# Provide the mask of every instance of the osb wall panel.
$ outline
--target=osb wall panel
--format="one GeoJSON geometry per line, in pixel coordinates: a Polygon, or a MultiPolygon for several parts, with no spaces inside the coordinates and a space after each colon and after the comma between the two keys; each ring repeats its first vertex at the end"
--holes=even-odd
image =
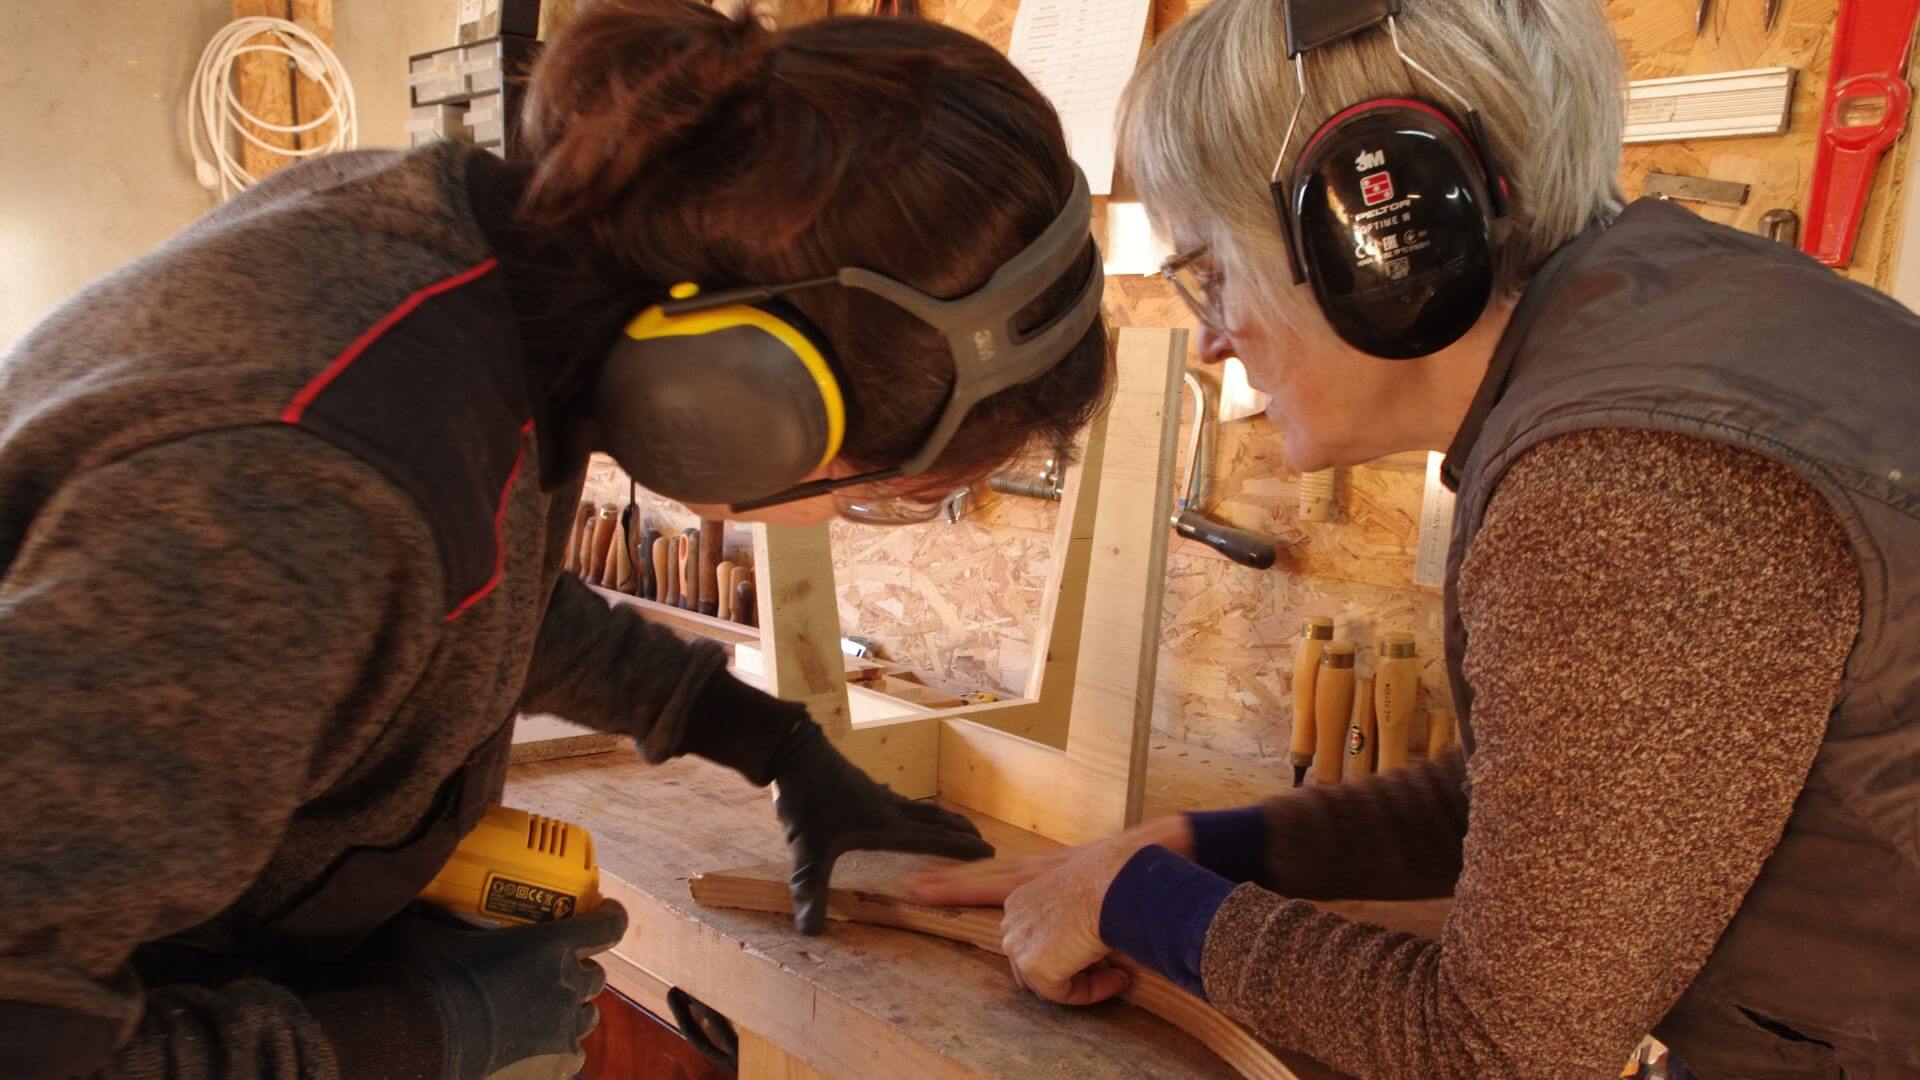
{"type": "MultiPolygon", "coordinates": [[[[1837,17],[1838,0],[1779,0],[1781,9],[1771,34],[1764,29],[1764,0],[1715,0],[1703,35],[1694,35],[1696,6],[1693,0],[1613,0],[1607,5],[1620,37],[1630,79],[1641,79],[1776,66],[1797,68],[1790,130],[1781,136],[1643,144],[1626,147],[1622,180],[1630,198],[1639,195],[1649,171],[1703,176],[1750,184],[1748,203],[1735,209],[1687,204],[1705,217],[1755,232],[1761,215],[1774,208],[1792,209],[1805,223],[1804,200],[1812,178],[1820,120],[1837,17]]],[[[1912,126],[1885,155],[1868,201],[1848,276],[1883,289],[1891,284],[1898,237],[1900,198],[1912,126]]]]}

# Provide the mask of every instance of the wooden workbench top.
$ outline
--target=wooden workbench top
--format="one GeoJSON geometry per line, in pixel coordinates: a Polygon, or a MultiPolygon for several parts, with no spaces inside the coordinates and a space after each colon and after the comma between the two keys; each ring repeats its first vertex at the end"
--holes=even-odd
{"type": "MultiPolygon", "coordinates": [[[[517,766],[509,773],[507,803],[579,824],[591,831],[606,893],[627,905],[633,922],[618,958],[682,989],[830,1077],[1074,1078],[1097,1077],[1233,1077],[1222,1060],[1178,1030],[1129,1005],[1114,1003],[1079,1010],[1047,1004],[1014,987],[1004,961],[967,946],[889,928],[834,923],[822,938],[801,938],[782,916],[698,907],[687,884],[698,873],[783,859],[786,853],[769,797],[729,771],[691,758],[648,768],[625,751],[517,766]]],[[[1248,803],[1283,789],[1285,781],[1256,765],[1155,738],[1148,814],[1248,803]]],[[[988,839],[1005,852],[1042,850],[1053,843],[990,819],[976,818],[988,839]]]]}
{"type": "MultiPolygon", "coordinates": [[[[1234,1077],[1223,1062],[1185,1035],[1135,1007],[1117,1003],[1079,1010],[1052,1006],[1013,986],[1005,961],[964,945],[886,928],[834,924],[822,938],[802,938],[783,916],[700,908],[692,900],[687,881],[698,872],[781,859],[786,853],[768,796],[722,768],[686,759],[650,769],[623,752],[515,767],[507,790],[508,803],[580,824],[591,830],[607,893],[626,902],[634,921],[622,954],[831,1077],[1234,1077]],[[734,954],[729,971],[716,971],[711,945],[723,941],[734,954]]],[[[1006,851],[1045,845],[1045,841],[989,821],[990,837],[1006,851]]]]}

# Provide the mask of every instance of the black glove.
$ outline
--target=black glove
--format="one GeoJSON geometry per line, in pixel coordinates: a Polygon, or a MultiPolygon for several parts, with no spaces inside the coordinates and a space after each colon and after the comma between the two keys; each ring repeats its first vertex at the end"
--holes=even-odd
{"type": "Polygon", "coordinates": [[[777,789],[776,810],[783,824],[793,863],[791,879],[796,929],[807,935],[820,934],[824,930],[830,877],[838,856],[855,850],[882,850],[919,853],[968,860],[990,857],[995,852],[971,822],[930,802],[910,802],[870,778],[835,749],[818,726],[809,720],[795,724],[780,741],[770,764],[777,789]]]}
{"type": "Polygon", "coordinates": [[[739,771],[756,785],[777,784],[776,809],[784,826],[794,866],[791,878],[796,926],[804,934],[818,934],[824,929],[829,881],[836,858],[854,849],[902,851],[971,860],[990,857],[994,852],[972,823],[931,803],[910,802],[869,778],[834,748],[800,703],[777,700],[721,671],[707,681],[692,709],[684,739],[674,752],[694,753],[739,771]]]}
{"type": "Polygon", "coordinates": [[[605,972],[587,957],[607,950],[619,941],[627,926],[627,914],[617,902],[607,901],[591,913],[533,925],[505,928],[480,928],[450,923],[432,915],[409,912],[388,923],[370,944],[369,953],[382,963],[397,965],[431,984],[444,1035],[445,1061],[441,1075],[449,1080],[477,1080],[505,1072],[514,1078],[567,1080],[585,1063],[579,1041],[597,1026],[599,1017],[593,1002],[605,985],[605,972]]]}

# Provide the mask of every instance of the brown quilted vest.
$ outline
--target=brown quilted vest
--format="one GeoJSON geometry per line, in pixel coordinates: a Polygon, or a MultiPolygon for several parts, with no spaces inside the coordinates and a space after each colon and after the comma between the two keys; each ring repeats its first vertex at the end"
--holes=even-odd
{"type": "Polygon", "coordinates": [[[1794,1077],[1920,1077],[1920,316],[1782,245],[1716,225],[1667,203],[1643,199],[1610,224],[1595,224],[1550,260],[1525,293],[1445,466],[1458,495],[1446,590],[1448,664],[1466,753],[1472,754],[1472,687],[1460,672],[1467,641],[1454,584],[1500,478],[1518,457],[1547,438],[1584,429],[1629,428],[1684,432],[1746,447],[1795,469],[1827,497],[1850,539],[1862,575],[1862,622],[1823,744],[1781,840],[1702,971],[1654,1033],[1702,1077],[1742,1080],[1794,1077]]]}

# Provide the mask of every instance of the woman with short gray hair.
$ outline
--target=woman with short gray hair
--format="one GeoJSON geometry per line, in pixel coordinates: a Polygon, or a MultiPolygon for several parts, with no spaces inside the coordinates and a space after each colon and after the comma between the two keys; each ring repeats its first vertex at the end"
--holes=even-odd
{"type": "Polygon", "coordinates": [[[1184,815],[1076,849],[929,872],[915,886],[928,900],[1005,904],[1005,950],[1020,981],[1046,998],[1080,1005],[1119,993],[1126,978],[1103,959],[1113,949],[1157,969],[1262,1035],[1363,1078],[1615,1076],[1643,1034],[1656,1033],[1696,1075],[1727,1078],[1918,1077],[1920,1073],[1920,538],[1920,318],[1789,249],[1650,199],[1623,206],[1618,184],[1622,66],[1599,0],[1390,0],[1215,0],[1156,46],[1130,91],[1120,143],[1151,216],[1180,251],[1166,269],[1199,320],[1202,359],[1242,358],[1297,469],[1353,465],[1404,449],[1445,451],[1445,477],[1459,495],[1446,583],[1447,661],[1465,752],[1243,809],[1184,815]],[[1455,898],[1438,941],[1345,920],[1303,900],[1455,898]]]}

